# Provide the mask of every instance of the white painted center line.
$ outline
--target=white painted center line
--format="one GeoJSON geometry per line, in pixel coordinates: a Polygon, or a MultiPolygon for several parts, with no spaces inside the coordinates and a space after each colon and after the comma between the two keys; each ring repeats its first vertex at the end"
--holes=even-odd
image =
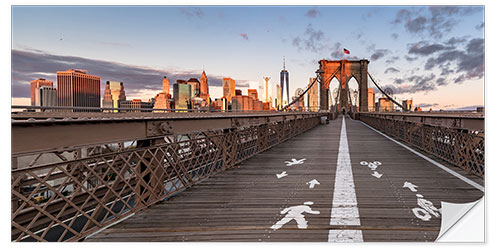
{"type": "MultiPolygon", "coordinates": [[[[340,139],[336,173],[332,206],[330,225],[336,226],[343,225],[360,226],[360,221],[356,195],[349,152],[345,121],[343,116],[340,139]]],[[[362,230],[329,230],[328,242],[363,242],[362,230]]]]}

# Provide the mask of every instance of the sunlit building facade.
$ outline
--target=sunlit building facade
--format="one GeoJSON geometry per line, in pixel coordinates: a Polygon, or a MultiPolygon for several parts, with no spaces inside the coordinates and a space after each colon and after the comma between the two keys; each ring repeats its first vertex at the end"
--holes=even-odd
{"type": "MultiPolygon", "coordinates": [[[[155,97],[154,100],[154,104],[153,108],[156,109],[171,109],[170,101],[171,99],[170,90],[170,86],[168,78],[167,79],[165,75],[162,81],[162,92],[158,93],[155,97]]],[[[164,111],[159,111],[162,112],[164,111]]]]}
{"type": "Polygon", "coordinates": [[[234,80],[231,78],[223,78],[222,84],[223,82],[223,97],[225,97],[228,101],[232,101],[232,98],[236,95],[235,90],[235,80],[234,80]]]}
{"type": "Polygon", "coordinates": [[[318,84],[314,82],[316,78],[309,78],[309,86],[313,84],[313,83],[315,84],[311,87],[310,88],[307,94],[307,98],[308,106],[309,111],[313,111],[315,112],[319,110],[319,102],[318,89],[318,84]]]}
{"type": "Polygon", "coordinates": [[[138,110],[141,109],[152,109],[153,107],[153,103],[151,102],[144,102],[140,99],[134,99],[132,100],[128,100],[120,101],[120,106],[121,108],[134,109],[138,109],[136,110],[129,110],[124,112],[151,112],[151,110],[138,110]]]}
{"type": "Polygon", "coordinates": [[[190,78],[187,82],[191,87],[191,97],[200,97],[200,82],[195,78],[190,78]]]}
{"type": "MultiPolygon", "coordinates": [[[[126,97],[124,89],[123,82],[111,81],[107,81],[105,87],[104,94],[102,102],[102,107],[105,108],[120,108],[120,102],[126,100],[126,97]]],[[[114,110],[111,112],[118,112],[118,110],[114,110]]]]}
{"type": "Polygon", "coordinates": [[[275,106],[277,110],[281,109],[282,107],[282,90],[280,86],[281,85],[277,85],[277,94],[275,106]]]}
{"type": "Polygon", "coordinates": [[[403,100],[402,104],[403,106],[404,108],[405,106],[406,111],[412,111],[413,109],[413,100],[403,100]]]}
{"type": "Polygon", "coordinates": [[[39,78],[30,82],[30,92],[31,102],[31,106],[35,106],[36,104],[36,97],[35,97],[37,89],[43,86],[46,86],[53,87],[53,81],[51,81],[41,78],[39,78]]]}
{"type": "MultiPolygon", "coordinates": [[[[57,72],[57,94],[58,106],[69,107],[93,107],[100,108],[100,77],[88,74],[86,70],[69,69],[71,70],[57,72]]],[[[74,112],[78,112],[99,111],[97,110],[93,110],[75,109],[74,112]]]]}
{"type": "Polygon", "coordinates": [[[379,107],[378,111],[383,112],[390,112],[394,111],[394,105],[392,101],[391,101],[387,98],[379,98],[379,107]]]}
{"type": "Polygon", "coordinates": [[[371,112],[375,111],[376,109],[375,100],[375,92],[373,88],[368,88],[368,111],[371,112]]]}
{"type": "Polygon", "coordinates": [[[257,89],[248,89],[248,96],[254,99],[254,100],[258,100],[258,94],[257,89]]]}
{"type": "Polygon", "coordinates": [[[208,105],[210,101],[208,79],[204,70],[200,78],[200,96],[207,104],[208,105]]]}

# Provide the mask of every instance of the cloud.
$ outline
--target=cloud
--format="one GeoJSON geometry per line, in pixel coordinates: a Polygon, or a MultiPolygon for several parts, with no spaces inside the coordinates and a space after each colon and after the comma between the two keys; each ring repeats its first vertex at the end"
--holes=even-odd
{"type": "Polygon", "coordinates": [[[448,84],[448,83],[445,78],[441,77],[442,78],[438,78],[436,81],[436,82],[438,85],[439,86],[444,86],[448,84]]]}
{"type": "Polygon", "coordinates": [[[439,106],[439,104],[437,103],[421,103],[417,105],[415,105],[415,106],[423,108],[432,107],[439,106]]]}
{"type": "Polygon", "coordinates": [[[185,7],[181,7],[180,11],[182,12],[180,13],[190,18],[191,17],[196,17],[201,18],[204,16],[204,12],[200,9],[202,8],[195,7],[197,8],[185,7]]]}
{"type": "Polygon", "coordinates": [[[446,75],[451,69],[456,73],[464,73],[454,81],[456,84],[468,79],[479,79],[483,77],[485,68],[484,59],[484,38],[476,38],[470,40],[467,44],[464,50],[457,49],[441,52],[438,56],[429,58],[426,62],[425,67],[426,70],[430,70],[436,67],[441,68],[446,75]]]}
{"type": "Polygon", "coordinates": [[[398,78],[394,79],[394,83],[397,84],[396,86],[392,85],[387,85],[383,87],[388,87],[392,89],[394,94],[413,93],[422,92],[426,92],[431,91],[436,89],[436,81],[434,80],[436,76],[433,74],[428,75],[413,75],[409,77],[403,78],[398,78]]]}
{"type": "Polygon", "coordinates": [[[239,36],[240,36],[244,39],[247,40],[249,40],[248,35],[245,33],[240,33],[239,36]]]}
{"type": "Polygon", "coordinates": [[[454,46],[465,43],[466,41],[467,43],[467,37],[453,37],[451,38],[444,43],[451,46],[454,46]]]}
{"type": "Polygon", "coordinates": [[[399,60],[400,57],[398,56],[394,56],[386,60],[386,63],[389,64],[395,63],[398,59],[399,60]]]}
{"type": "Polygon", "coordinates": [[[316,8],[311,8],[313,9],[308,10],[305,15],[305,16],[313,18],[318,17],[316,16],[320,15],[320,11],[316,8]]]}
{"type": "Polygon", "coordinates": [[[407,61],[410,62],[414,61],[419,58],[415,57],[411,57],[407,55],[404,56],[407,61]]]}
{"type": "Polygon", "coordinates": [[[429,55],[440,51],[453,49],[453,47],[445,46],[441,44],[429,44],[429,43],[425,41],[421,41],[413,44],[409,44],[410,48],[407,54],[411,54],[427,56],[429,55]]]}
{"type": "Polygon", "coordinates": [[[396,15],[392,23],[398,25],[402,24],[409,33],[417,35],[429,35],[434,38],[440,38],[445,34],[449,33],[459,22],[461,17],[468,15],[475,12],[484,10],[482,6],[432,6],[425,8],[420,8],[420,7],[408,9],[401,9],[396,15]]]}
{"type": "Polygon", "coordinates": [[[402,84],[404,81],[404,80],[400,78],[396,78],[395,80],[394,78],[394,83],[400,85],[398,84],[402,84]]]}
{"type": "Polygon", "coordinates": [[[379,49],[375,51],[376,52],[372,54],[370,58],[373,61],[375,61],[381,58],[390,53],[389,50],[385,49],[379,49]]]}
{"type": "Polygon", "coordinates": [[[483,22],[480,24],[475,26],[475,27],[477,30],[481,30],[484,29],[484,22],[483,22]]]}
{"type": "Polygon", "coordinates": [[[476,110],[478,106],[479,107],[484,107],[484,105],[474,105],[470,106],[464,106],[457,108],[453,109],[456,110],[476,110]]]}
{"type": "Polygon", "coordinates": [[[292,45],[296,47],[300,50],[306,50],[314,52],[319,52],[328,48],[328,45],[326,44],[324,32],[320,30],[316,30],[311,26],[313,25],[309,24],[306,29],[303,36],[296,36],[296,37],[292,39],[292,45]]]}
{"type": "Polygon", "coordinates": [[[342,48],[340,43],[338,42],[336,42],[332,48],[331,50],[334,51],[331,53],[331,57],[335,59],[339,59],[343,57],[344,55],[344,53],[343,48],[342,48]]]}
{"type": "MultiPolygon", "coordinates": [[[[101,90],[103,90],[105,81],[112,80],[120,81],[124,83],[127,96],[133,96],[140,93],[145,90],[151,90],[160,91],[162,87],[161,83],[163,76],[167,76],[172,86],[177,79],[199,78],[202,72],[191,70],[165,70],[108,61],[98,60],[72,56],[62,56],[44,52],[39,52],[19,50],[11,50],[12,66],[12,97],[30,97],[29,81],[39,78],[44,78],[56,82],[55,72],[62,71],[73,68],[88,70],[89,74],[96,75],[101,77],[101,90]]],[[[207,74],[209,86],[222,86],[222,76],[210,74],[207,74]]],[[[248,82],[244,80],[236,80],[237,87],[248,87],[248,82]]]]}
{"type": "Polygon", "coordinates": [[[390,73],[395,73],[400,72],[400,70],[392,67],[387,68],[384,72],[385,74],[390,73]]]}

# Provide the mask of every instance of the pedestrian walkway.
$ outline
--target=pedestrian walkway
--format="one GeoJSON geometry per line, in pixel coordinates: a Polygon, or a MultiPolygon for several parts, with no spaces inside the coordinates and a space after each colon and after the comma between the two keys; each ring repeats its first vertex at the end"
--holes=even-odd
{"type": "MultiPolygon", "coordinates": [[[[381,135],[360,122],[340,117],[326,125],[321,125],[256,156],[229,170],[216,175],[162,203],[147,209],[87,239],[87,241],[304,241],[334,242],[373,241],[434,241],[439,233],[441,218],[439,209],[442,201],[457,203],[472,202],[483,196],[483,192],[381,135]]],[[[467,174],[466,178],[482,185],[480,179],[467,174]]],[[[465,176],[459,169],[440,162],[454,171],[465,176]]]]}

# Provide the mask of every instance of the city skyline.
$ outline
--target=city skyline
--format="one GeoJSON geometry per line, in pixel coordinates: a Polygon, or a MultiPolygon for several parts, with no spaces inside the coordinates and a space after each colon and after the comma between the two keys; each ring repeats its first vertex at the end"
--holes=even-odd
{"type": "MultiPolygon", "coordinates": [[[[257,89],[261,100],[265,99],[265,82],[262,76],[270,75],[269,86],[276,86],[283,59],[286,55],[292,93],[298,88],[305,88],[318,66],[317,61],[321,59],[369,59],[369,71],[383,87],[391,87],[399,99],[414,99],[414,106],[450,109],[483,104],[484,74],[484,7],[404,7],[364,7],[311,6],[291,7],[181,7],[177,6],[147,7],[17,7],[12,8],[13,33],[12,52],[12,104],[25,104],[29,96],[29,81],[39,78],[55,81],[55,72],[72,68],[82,68],[101,77],[101,96],[104,90],[103,81],[121,81],[126,85],[128,97],[148,100],[161,91],[161,79],[165,74],[170,80],[198,78],[205,69],[212,99],[222,97],[222,77],[232,77],[238,89],[257,89]],[[330,27],[326,23],[334,16],[346,17],[345,25],[330,27]],[[34,11],[45,11],[51,17],[33,22],[34,11]],[[94,31],[100,39],[81,37],[77,32],[94,31]],[[97,18],[82,26],[84,18],[89,15],[97,18]],[[162,27],[169,32],[167,37],[154,28],[162,27]],[[343,57],[342,48],[346,48],[352,53],[343,57]],[[129,31],[117,36],[112,36],[118,31],[129,31]],[[44,36],[39,39],[28,39],[34,36],[44,36]],[[131,23],[142,17],[144,21],[131,23]],[[126,34],[138,32],[139,36],[126,34]],[[337,33],[347,35],[335,37],[337,33]]],[[[270,95],[276,99],[275,88],[269,87],[270,95]]]]}

